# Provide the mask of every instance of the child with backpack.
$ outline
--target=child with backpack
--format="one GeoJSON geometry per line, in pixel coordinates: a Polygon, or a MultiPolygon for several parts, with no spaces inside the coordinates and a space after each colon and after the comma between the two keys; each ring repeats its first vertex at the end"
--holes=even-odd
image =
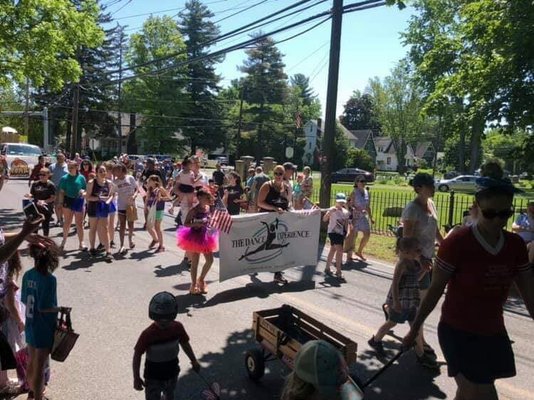
{"type": "MultiPolygon", "coordinates": [[[[420,256],[421,250],[420,244],[417,238],[411,237],[407,237],[398,239],[397,248],[398,260],[394,272],[393,280],[389,291],[386,300],[388,319],[378,330],[376,334],[367,342],[377,353],[382,355],[384,352],[382,341],[387,332],[399,323],[407,322],[411,325],[415,318],[420,301],[419,286],[419,280],[425,273],[418,260],[420,256]]],[[[428,353],[424,351],[424,344],[422,336],[419,335],[415,343],[415,350],[418,362],[422,365],[428,368],[437,368],[436,359],[428,353]]]]}
{"type": "Polygon", "coordinates": [[[178,306],[175,296],[168,292],[158,292],[151,300],[149,306],[149,316],[154,322],[142,332],[135,346],[133,361],[134,389],[140,391],[144,388],[146,400],[174,400],[177,381],[180,370],[178,357],[180,346],[190,360],[193,368],[197,373],[200,369],[200,365],[197,360],[189,342],[189,337],[182,324],[175,320],[178,312],[178,306]],[[144,380],[140,375],[141,356],[145,353],[144,380]]]}

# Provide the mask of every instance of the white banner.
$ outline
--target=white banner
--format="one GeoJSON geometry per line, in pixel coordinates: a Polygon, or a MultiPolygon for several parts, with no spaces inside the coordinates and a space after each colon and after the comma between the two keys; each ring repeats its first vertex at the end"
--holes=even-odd
{"type": "Polygon", "coordinates": [[[220,262],[220,282],[237,276],[260,272],[275,272],[296,266],[311,265],[316,265],[318,258],[318,251],[321,213],[319,209],[314,211],[276,213],[246,214],[232,217],[232,224],[229,234],[221,232],[219,240],[220,262]]]}

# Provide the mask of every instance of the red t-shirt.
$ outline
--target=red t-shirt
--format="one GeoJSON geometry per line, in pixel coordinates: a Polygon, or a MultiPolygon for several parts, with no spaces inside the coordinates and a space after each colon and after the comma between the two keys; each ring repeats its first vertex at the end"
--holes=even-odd
{"type": "Polygon", "coordinates": [[[463,228],[443,241],[439,249],[436,261],[436,266],[451,274],[442,310],[441,321],[457,329],[483,335],[490,335],[504,332],[503,307],[507,299],[511,284],[518,273],[529,270],[528,257],[525,244],[518,235],[504,231],[499,244],[494,249],[484,241],[475,226],[463,228]]]}

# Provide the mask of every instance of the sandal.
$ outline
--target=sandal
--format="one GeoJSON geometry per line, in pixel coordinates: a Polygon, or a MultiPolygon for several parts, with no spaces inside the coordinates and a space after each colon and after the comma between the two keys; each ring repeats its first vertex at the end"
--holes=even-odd
{"type": "Polygon", "coordinates": [[[366,261],[367,260],[363,255],[361,252],[355,252],[356,256],[358,256],[362,261],[366,261]]]}
{"type": "Polygon", "coordinates": [[[151,249],[155,247],[158,243],[157,241],[153,240],[152,240],[149,246],[149,249],[151,249]]]}
{"type": "Polygon", "coordinates": [[[208,293],[207,289],[207,285],[204,279],[198,279],[197,284],[198,289],[201,294],[206,294],[208,293]]]}
{"type": "Polygon", "coordinates": [[[327,276],[332,276],[333,274],[332,270],[329,268],[325,268],[324,273],[327,276]]]}
{"type": "Polygon", "coordinates": [[[424,353],[420,356],[416,354],[417,361],[421,366],[434,370],[439,369],[439,365],[434,358],[430,356],[426,353],[424,353]]]}
{"type": "Polygon", "coordinates": [[[197,295],[201,294],[199,289],[196,284],[191,284],[189,292],[192,295],[197,295]]]}
{"type": "Polygon", "coordinates": [[[134,249],[135,247],[135,243],[131,242],[130,241],[129,247],[130,249],[134,249]]]}
{"type": "Polygon", "coordinates": [[[161,253],[165,251],[165,247],[164,246],[160,246],[156,249],[155,253],[161,253]]]}
{"type": "Polygon", "coordinates": [[[343,282],[346,282],[346,280],[343,274],[341,273],[336,272],[335,276],[336,276],[337,279],[343,282]]]}

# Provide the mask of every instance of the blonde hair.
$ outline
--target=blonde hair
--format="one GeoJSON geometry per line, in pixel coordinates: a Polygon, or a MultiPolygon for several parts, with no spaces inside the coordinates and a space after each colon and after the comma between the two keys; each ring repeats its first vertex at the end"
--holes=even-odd
{"type": "Polygon", "coordinates": [[[283,165],[276,165],[273,169],[273,173],[279,171],[283,173],[285,173],[285,167],[284,169],[283,165]]]}
{"type": "Polygon", "coordinates": [[[280,399],[283,400],[307,400],[314,394],[316,390],[314,386],[309,383],[304,381],[297,376],[295,372],[291,372],[288,376],[285,382],[280,399]]]}

